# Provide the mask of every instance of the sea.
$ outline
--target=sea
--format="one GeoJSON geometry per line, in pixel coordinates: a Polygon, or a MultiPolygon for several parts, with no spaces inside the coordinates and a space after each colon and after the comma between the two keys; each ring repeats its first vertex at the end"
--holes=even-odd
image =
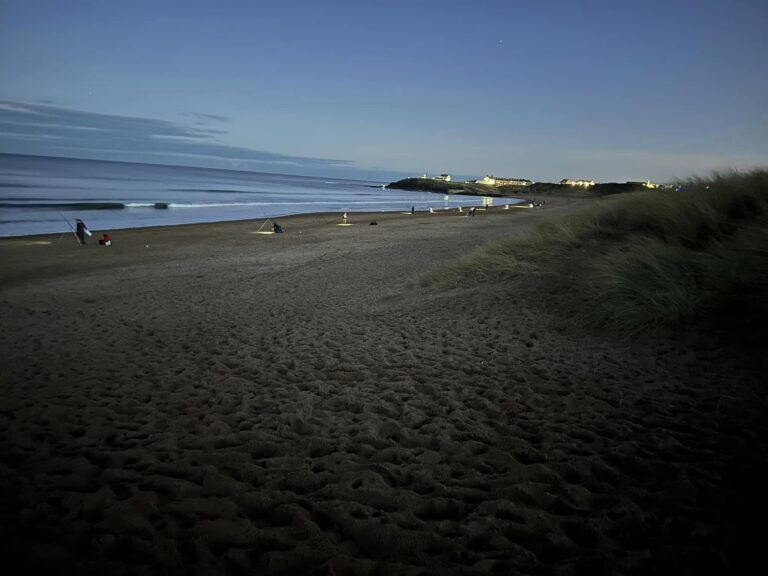
{"type": "MultiPolygon", "coordinates": [[[[254,219],[267,220],[295,214],[394,211],[456,210],[461,206],[481,206],[485,200],[481,197],[383,189],[387,182],[292,175],[193,167],[9,154],[0,154],[0,237],[71,232],[76,219],[82,219],[92,231],[107,231],[129,228],[254,219]]],[[[495,204],[515,203],[521,200],[493,198],[495,204]]]]}

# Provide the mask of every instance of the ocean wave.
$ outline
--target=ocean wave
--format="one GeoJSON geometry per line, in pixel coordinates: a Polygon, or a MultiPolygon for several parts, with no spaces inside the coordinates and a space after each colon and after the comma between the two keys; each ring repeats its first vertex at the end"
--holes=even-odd
{"type": "Polygon", "coordinates": [[[0,202],[0,208],[7,208],[42,209],[73,210],[81,211],[88,210],[121,210],[126,208],[125,204],[121,202],[87,202],[65,203],[39,202],[0,202]]]}
{"type": "Polygon", "coordinates": [[[44,184],[40,183],[32,184],[13,182],[0,182],[0,188],[36,189],[54,189],[85,190],[86,188],[79,186],[71,186],[58,184],[54,185],[44,184]]]}
{"type": "MultiPolygon", "coordinates": [[[[287,208],[306,206],[321,208],[325,206],[342,206],[346,209],[353,210],[357,207],[374,206],[378,205],[391,206],[406,201],[387,199],[376,200],[365,198],[366,194],[356,194],[356,199],[344,199],[301,201],[270,201],[234,202],[202,202],[134,201],[112,202],[99,201],[87,202],[48,202],[44,201],[24,202],[0,202],[0,208],[10,208],[34,210],[82,211],[140,209],[198,209],[254,207],[264,209],[280,207],[287,208]]],[[[445,200],[436,198],[432,200],[418,199],[419,205],[445,205],[445,200]]]]}
{"type": "Polygon", "coordinates": [[[19,183],[13,182],[0,182],[0,188],[32,188],[43,187],[41,186],[36,186],[28,184],[19,183]]]}
{"type": "MultiPolygon", "coordinates": [[[[268,207],[285,206],[289,207],[306,205],[307,206],[335,206],[390,205],[403,203],[403,201],[397,200],[338,200],[318,201],[299,201],[277,202],[238,202],[216,203],[184,203],[168,202],[169,208],[207,208],[230,207],[268,207]]],[[[420,204],[443,204],[444,200],[420,200],[420,204]]],[[[148,204],[140,206],[152,206],[152,204],[148,204]]],[[[135,206],[130,204],[129,207],[135,206]]]]}
{"type": "Polygon", "coordinates": [[[232,189],[210,188],[211,189],[191,188],[168,188],[167,191],[174,192],[182,192],[205,193],[221,193],[244,194],[251,194],[258,193],[260,192],[252,190],[232,189]]]}

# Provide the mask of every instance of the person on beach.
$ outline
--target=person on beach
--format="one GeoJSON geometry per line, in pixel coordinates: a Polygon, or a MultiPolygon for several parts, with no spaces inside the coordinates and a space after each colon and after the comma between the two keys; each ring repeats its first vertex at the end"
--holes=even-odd
{"type": "Polygon", "coordinates": [[[111,246],[111,238],[108,233],[104,233],[102,237],[99,241],[99,244],[102,245],[107,246],[111,246]]]}
{"type": "Polygon", "coordinates": [[[412,206],[411,209],[411,214],[414,214],[415,212],[415,206],[412,206]]]}
{"type": "Polygon", "coordinates": [[[282,226],[277,223],[273,223],[273,231],[276,233],[282,233],[283,231],[282,226]]]}
{"type": "Polygon", "coordinates": [[[81,245],[85,245],[86,241],[85,240],[86,235],[90,236],[91,234],[84,222],[80,219],[76,219],[76,228],[75,233],[81,245]]]}

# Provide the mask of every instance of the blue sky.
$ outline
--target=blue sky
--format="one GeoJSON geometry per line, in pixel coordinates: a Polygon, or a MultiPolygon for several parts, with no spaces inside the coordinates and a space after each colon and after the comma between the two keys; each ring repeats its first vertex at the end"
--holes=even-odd
{"type": "Polygon", "coordinates": [[[0,0],[0,151],[224,167],[302,174],[384,177],[427,172],[479,177],[486,173],[544,181],[578,176],[600,180],[670,179],[726,168],[765,165],[768,161],[768,8],[766,0],[533,1],[324,1],[0,0]]]}

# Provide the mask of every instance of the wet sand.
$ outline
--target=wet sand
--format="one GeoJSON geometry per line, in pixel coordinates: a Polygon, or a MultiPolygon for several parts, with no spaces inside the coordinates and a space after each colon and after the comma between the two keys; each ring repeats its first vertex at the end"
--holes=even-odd
{"type": "Polygon", "coordinates": [[[719,350],[693,349],[685,341],[620,341],[560,324],[539,306],[539,289],[522,278],[512,285],[441,291],[421,286],[421,278],[434,266],[510,234],[524,234],[543,219],[584,206],[590,201],[552,198],[542,209],[495,209],[468,219],[455,213],[350,215],[351,227],[338,227],[339,214],[280,218],[284,235],[254,235],[261,221],[112,231],[112,247],[78,246],[72,234],[0,240],[0,354],[4,362],[0,382],[0,555],[14,574],[43,570],[77,574],[704,574],[746,573],[761,565],[765,512],[766,445],[765,390],[761,376],[719,350]]]}

